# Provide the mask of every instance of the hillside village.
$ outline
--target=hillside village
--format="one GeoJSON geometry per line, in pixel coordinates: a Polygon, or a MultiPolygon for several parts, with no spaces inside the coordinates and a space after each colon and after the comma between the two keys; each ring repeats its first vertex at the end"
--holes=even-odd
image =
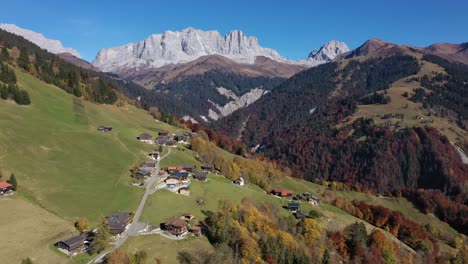
{"type": "MultiPolygon", "coordinates": [[[[100,263],[111,250],[119,248],[130,236],[160,235],[166,239],[177,240],[203,236],[203,226],[202,219],[198,219],[190,212],[174,216],[161,223],[145,223],[139,221],[139,216],[132,212],[110,212],[105,219],[104,225],[106,229],[83,230],[80,234],[66,238],[55,243],[55,247],[64,254],[70,257],[74,257],[80,254],[96,252],[94,245],[99,232],[108,232],[114,242],[111,248],[104,251],[94,258],[96,263],[100,263]]],[[[196,137],[198,133],[188,132],[177,134],[171,134],[167,131],[160,131],[155,139],[148,133],[141,133],[136,139],[143,143],[155,146],[156,149],[148,153],[147,159],[131,170],[131,177],[137,181],[130,184],[145,189],[152,195],[158,191],[165,189],[175,194],[188,196],[197,194],[190,191],[190,185],[193,180],[200,182],[207,182],[210,175],[216,177],[222,177],[216,168],[216,164],[203,164],[198,167],[193,164],[178,164],[174,166],[160,167],[160,161],[171,154],[171,148],[184,147],[189,147],[191,138],[196,137]],[[165,156],[160,155],[167,150],[165,156]]],[[[286,205],[282,207],[293,214],[296,219],[301,220],[309,217],[305,211],[300,209],[300,203],[305,202],[315,206],[319,205],[320,198],[309,193],[294,195],[292,190],[276,188],[264,193],[287,201],[286,205]]],[[[246,184],[242,176],[231,183],[243,188],[246,184]]],[[[107,133],[113,131],[111,126],[99,126],[98,131],[107,133]]],[[[10,189],[11,185],[5,185],[4,192],[10,189]]],[[[199,206],[203,205],[203,200],[197,200],[199,206]]],[[[144,197],[140,206],[144,207],[144,197]]]]}
{"type": "MultiPolygon", "coordinates": [[[[402,46],[411,55],[343,60],[336,64],[330,63],[298,75],[298,82],[288,81],[285,92],[297,91],[291,99],[254,103],[244,111],[234,113],[248,116],[244,124],[235,128],[247,129],[243,140],[210,126],[192,122],[154,107],[139,96],[135,100],[124,93],[135,88],[131,83],[106,73],[89,72],[74,66],[20,38],[13,37],[0,30],[0,179],[0,234],[0,262],[30,264],[93,263],[124,264],[165,263],[299,263],[419,263],[456,264],[468,262],[466,231],[465,175],[468,168],[464,159],[459,160],[465,146],[454,149],[452,140],[466,138],[461,116],[449,121],[426,107],[430,96],[440,90],[455,89],[460,95],[466,85],[466,69],[402,46]],[[338,81],[324,76],[342,71],[343,66],[358,88],[366,86],[366,74],[378,76],[374,89],[384,88],[383,92],[363,90],[348,98],[325,91],[318,96],[300,93],[312,87],[338,81]],[[323,108],[343,114],[343,123],[310,121],[324,114],[323,108]],[[258,145],[259,154],[249,150],[248,140],[261,141],[257,136],[271,132],[274,137],[270,145],[258,145]],[[313,99],[313,108],[304,115],[310,118],[305,124],[293,108],[306,102],[304,98],[313,99]],[[346,100],[326,106],[319,99],[328,95],[346,100]],[[326,133],[313,133],[303,124],[318,126],[316,130],[326,129],[326,133]],[[400,181],[418,181],[412,188],[404,188],[400,181]],[[274,113],[281,114],[291,111],[291,118],[277,118],[274,113]],[[291,121],[298,125],[276,130],[291,121]],[[401,172],[401,177],[386,177],[393,172],[401,172]],[[392,73],[392,69],[407,71],[402,73],[392,73]],[[261,125],[273,120],[272,127],[261,125]],[[412,81],[405,76],[416,73],[412,81]],[[296,164],[290,167],[284,158],[296,164]],[[110,260],[121,256],[125,261],[110,260]],[[453,132],[438,134],[445,129],[453,132]],[[331,123],[337,128],[325,128],[331,123]],[[298,147],[289,153],[291,145],[298,147]]],[[[444,95],[455,111],[462,110],[461,96],[455,93],[444,95]]],[[[343,84],[343,93],[353,92],[351,88],[343,84]]]]}

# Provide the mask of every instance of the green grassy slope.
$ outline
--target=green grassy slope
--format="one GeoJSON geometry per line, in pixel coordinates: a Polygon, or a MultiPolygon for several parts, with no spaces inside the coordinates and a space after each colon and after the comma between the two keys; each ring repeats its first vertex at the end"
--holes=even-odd
{"type": "Polygon", "coordinates": [[[72,97],[56,87],[44,83],[29,75],[16,71],[20,88],[27,90],[33,103],[29,106],[20,106],[0,99],[0,163],[4,172],[15,172],[22,189],[28,192],[46,208],[72,221],[81,216],[87,216],[94,224],[102,216],[114,210],[134,210],[142,194],[140,189],[129,186],[128,171],[135,162],[144,160],[145,152],[153,148],[136,140],[136,136],[144,131],[156,135],[156,131],[167,130],[172,131],[177,129],[161,122],[156,122],[145,112],[129,105],[123,108],[98,105],[72,97]],[[101,125],[111,125],[115,129],[110,133],[99,133],[96,128],[101,125]]]}

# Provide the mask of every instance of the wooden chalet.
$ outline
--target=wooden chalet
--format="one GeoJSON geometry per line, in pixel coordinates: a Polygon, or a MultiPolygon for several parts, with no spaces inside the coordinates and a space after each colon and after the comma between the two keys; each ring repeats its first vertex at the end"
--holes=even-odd
{"type": "Polygon", "coordinates": [[[0,195],[3,195],[11,191],[12,191],[13,187],[13,185],[7,182],[0,182],[0,195]]]}
{"type": "Polygon", "coordinates": [[[311,195],[312,196],[308,197],[308,202],[313,205],[318,206],[320,202],[320,200],[317,196],[311,195]]]}
{"type": "Polygon", "coordinates": [[[165,146],[169,140],[170,139],[166,136],[158,136],[160,137],[156,138],[156,143],[162,146],[165,146]]]}
{"type": "Polygon", "coordinates": [[[151,151],[148,155],[149,158],[152,159],[156,160],[160,158],[160,152],[155,150],[156,151],[151,151]]]}
{"type": "Polygon", "coordinates": [[[100,126],[98,129],[98,131],[103,132],[110,132],[112,131],[112,127],[110,126],[100,126]]]}
{"type": "Polygon", "coordinates": [[[198,172],[194,174],[193,177],[195,179],[199,181],[207,181],[208,177],[208,172],[198,172]]]}
{"type": "Polygon", "coordinates": [[[164,229],[170,233],[171,234],[177,237],[186,235],[188,231],[188,223],[186,220],[178,218],[174,218],[176,219],[171,219],[165,222],[164,227],[164,229]]]}
{"type": "Polygon", "coordinates": [[[113,212],[115,213],[111,213],[108,217],[108,228],[110,233],[115,235],[123,233],[126,229],[130,222],[130,214],[127,212],[113,212]]]}
{"type": "Polygon", "coordinates": [[[215,168],[214,164],[203,164],[201,167],[201,168],[203,171],[212,172],[215,168]]]}
{"type": "Polygon", "coordinates": [[[268,193],[271,195],[273,195],[281,197],[291,197],[293,195],[293,191],[291,190],[283,189],[275,188],[277,189],[273,189],[268,193]]]}
{"type": "Polygon", "coordinates": [[[288,203],[287,207],[287,211],[288,210],[292,212],[297,212],[299,210],[300,204],[295,202],[291,202],[293,203],[288,203]]]}
{"type": "Polygon", "coordinates": [[[152,144],[154,143],[152,139],[152,136],[146,133],[144,133],[140,135],[136,138],[142,142],[149,143],[147,144],[152,144]]]}
{"type": "Polygon", "coordinates": [[[173,147],[177,146],[177,141],[172,139],[168,140],[167,139],[166,146],[173,147]]]}
{"type": "Polygon", "coordinates": [[[165,181],[167,187],[172,188],[189,183],[189,174],[186,172],[178,172],[171,174],[165,181]]]}
{"type": "Polygon", "coordinates": [[[182,171],[183,171],[191,173],[195,170],[196,166],[194,165],[182,165],[182,171]]]}
{"type": "Polygon", "coordinates": [[[167,137],[169,136],[169,132],[167,131],[162,131],[158,133],[158,136],[167,137]]]}
{"type": "Polygon", "coordinates": [[[183,143],[188,143],[188,141],[189,137],[187,135],[183,134],[175,136],[175,139],[178,141],[176,142],[183,143]]]}
{"type": "Polygon", "coordinates": [[[80,234],[82,235],[77,235],[58,242],[57,241],[56,247],[61,251],[66,254],[70,256],[74,256],[74,255],[86,252],[86,247],[85,243],[88,237],[86,234],[80,234]]]}

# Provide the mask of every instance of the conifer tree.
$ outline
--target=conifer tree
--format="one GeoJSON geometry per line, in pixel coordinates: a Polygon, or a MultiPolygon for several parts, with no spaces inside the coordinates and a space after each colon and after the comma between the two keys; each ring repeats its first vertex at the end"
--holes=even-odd
{"type": "Polygon", "coordinates": [[[9,181],[8,179],[8,183],[9,183],[13,186],[12,188],[15,192],[17,189],[17,182],[16,178],[14,174],[11,174],[9,181]]]}

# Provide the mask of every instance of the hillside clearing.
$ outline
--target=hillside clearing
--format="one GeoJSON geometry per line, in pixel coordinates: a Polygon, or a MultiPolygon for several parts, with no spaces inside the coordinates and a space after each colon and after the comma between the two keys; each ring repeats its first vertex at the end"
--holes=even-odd
{"type": "Polygon", "coordinates": [[[146,153],[155,147],[137,141],[136,136],[143,132],[151,133],[154,137],[160,131],[166,130],[173,131],[177,129],[161,122],[155,122],[153,118],[144,111],[130,105],[123,108],[106,105],[99,105],[75,98],[54,86],[46,84],[31,76],[16,70],[19,87],[28,91],[33,103],[29,106],[20,106],[0,100],[0,159],[4,172],[14,172],[18,179],[20,187],[26,190],[45,207],[73,222],[80,216],[88,217],[94,225],[100,217],[117,210],[125,210],[132,211],[136,206],[142,193],[140,189],[130,186],[129,170],[135,163],[145,160],[146,153]],[[98,133],[97,128],[102,125],[114,126],[111,133],[98,133]]]}
{"type": "Polygon", "coordinates": [[[72,223],[62,219],[51,213],[25,200],[21,197],[14,195],[15,196],[0,198],[0,207],[4,213],[0,218],[0,232],[5,239],[0,239],[0,252],[2,263],[20,263],[22,259],[29,257],[37,264],[45,264],[66,263],[68,259],[64,256],[62,257],[49,249],[50,246],[60,240],[76,233],[72,223]]]}

